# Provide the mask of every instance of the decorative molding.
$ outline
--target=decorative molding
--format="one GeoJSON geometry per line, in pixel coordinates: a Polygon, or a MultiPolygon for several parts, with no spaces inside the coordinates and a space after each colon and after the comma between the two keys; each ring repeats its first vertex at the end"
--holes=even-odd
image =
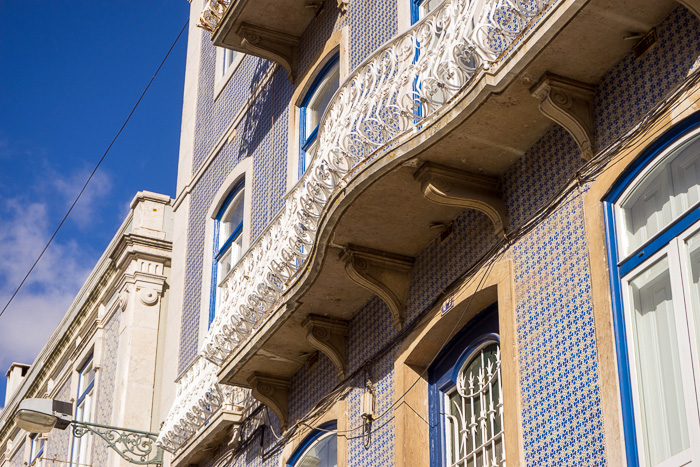
{"type": "Polygon", "coordinates": [[[286,429],[288,421],[289,388],[290,384],[289,380],[271,376],[254,373],[248,380],[254,397],[273,411],[277,416],[283,431],[286,429]]]}
{"type": "Polygon", "coordinates": [[[699,19],[700,19],[700,0],[676,0],[676,1],[684,6],[699,19]]]}
{"type": "Polygon", "coordinates": [[[468,172],[441,165],[425,162],[415,174],[414,178],[421,183],[421,190],[425,198],[437,204],[452,206],[468,209],[474,209],[485,213],[493,223],[496,235],[502,235],[507,227],[507,217],[505,204],[500,196],[497,179],[486,175],[468,172]]]}
{"type": "Polygon", "coordinates": [[[153,288],[140,288],[138,291],[138,295],[139,299],[143,304],[148,306],[152,306],[157,304],[160,296],[160,291],[153,288]]]}
{"type": "Polygon", "coordinates": [[[328,318],[316,315],[309,315],[302,325],[307,332],[306,336],[309,343],[316,349],[324,353],[333,363],[339,371],[339,376],[342,380],[345,376],[347,368],[346,347],[346,338],[348,322],[343,320],[328,318]]]}
{"type": "Polygon", "coordinates": [[[297,73],[297,62],[299,38],[283,33],[247,23],[242,23],[236,34],[241,38],[241,47],[249,53],[278,63],[287,71],[289,79],[293,84],[296,79],[297,73]]]}
{"type": "Polygon", "coordinates": [[[595,92],[595,86],[552,74],[546,72],[531,90],[532,95],[540,100],[539,107],[542,113],[569,132],[580,148],[582,158],[588,160],[592,159],[595,144],[593,118],[593,99],[595,92]]]}
{"type": "Polygon", "coordinates": [[[346,271],[349,277],[358,284],[371,291],[384,301],[391,311],[394,326],[402,328],[404,320],[404,306],[410,279],[410,273],[415,259],[410,257],[352,245],[348,245],[341,254],[341,259],[346,262],[346,271]]]}

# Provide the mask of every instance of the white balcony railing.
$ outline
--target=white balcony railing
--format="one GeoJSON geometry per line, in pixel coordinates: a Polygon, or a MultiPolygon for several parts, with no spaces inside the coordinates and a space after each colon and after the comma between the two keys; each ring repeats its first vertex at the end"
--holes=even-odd
{"type": "Polygon", "coordinates": [[[216,378],[216,369],[214,364],[201,357],[198,357],[177,382],[177,394],[173,405],[161,429],[157,442],[163,449],[173,453],[186,445],[188,440],[197,433],[200,428],[220,409],[243,412],[253,402],[250,390],[234,386],[218,384],[216,378]]]}
{"type": "MultiPolygon", "coordinates": [[[[481,69],[496,70],[497,60],[507,54],[514,41],[525,34],[530,24],[557,0],[445,0],[435,11],[407,31],[388,42],[356,69],[336,92],[322,118],[320,126],[318,150],[301,179],[286,198],[284,207],[226,278],[222,290],[222,304],[204,341],[200,355],[212,363],[182,389],[183,396],[166,421],[167,427],[176,427],[183,413],[191,413],[209,390],[213,395],[222,388],[216,381],[215,371],[260,324],[284,304],[283,294],[294,285],[315,246],[318,224],[330,199],[356,175],[358,168],[385,154],[400,137],[414,131],[469,85],[472,78],[481,69]]],[[[222,0],[211,0],[208,8],[222,8],[227,4],[222,0]]],[[[173,431],[177,437],[187,428],[183,426],[173,431]]],[[[218,9],[219,19],[225,10],[218,9]]]]}

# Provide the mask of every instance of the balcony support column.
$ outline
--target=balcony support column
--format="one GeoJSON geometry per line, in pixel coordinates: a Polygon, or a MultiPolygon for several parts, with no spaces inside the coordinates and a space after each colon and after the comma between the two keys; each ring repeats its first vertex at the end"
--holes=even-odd
{"type": "Polygon", "coordinates": [[[466,209],[474,209],[485,213],[494,224],[494,231],[497,236],[502,236],[507,226],[507,218],[505,204],[499,195],[498,182],[496,178],[464,171],[449,167],[431,163],[424,163],[414,175],[415,180],[421,183],[421,189],[424,197],[430,201],[438,204],[458,207],[466,209]]]}
{"type": "Polygon", "coordinates": [[[405,256],[353,245],[348,245],[341,254],[341,259],[346,262],[345,270],[350,278],[358,284],[374,293],[387,305],[392,315],[393,325],[400,329],[404,322],[404,306],[410,279],[410,273],[414,262],[413,258],[405,256]]]}
{"type": "Polygon", "coordinates": [[[592,158],[595,145],[593,117],[593,100],[595,92],[594,86],[552,74],[546,72],[531,90],[532,96],[540,100],[539,108],[542,113],[556,123],[563,127],[574,139],[579,147],[583,159],[588,161],[592,158]]]}
{"type": "Polygon", "coordinates": [[[344,320],[328,318],[315,315],[310,315],[302,324],[307,333],[307,340],[314,348],[322,352],[331,360],[338,370],[340,379],[345,377],[347,367],[346,362],[346,338],[348,322],[344,320]]]}
{"type": "Polygon", "coordinates": [[[282,431],[286,430],[288,422],[288,414],[289,392],[290,380],[258,373],[254,373],[248,380],[254,397],[275,413],[280,423],[282,431]]]}

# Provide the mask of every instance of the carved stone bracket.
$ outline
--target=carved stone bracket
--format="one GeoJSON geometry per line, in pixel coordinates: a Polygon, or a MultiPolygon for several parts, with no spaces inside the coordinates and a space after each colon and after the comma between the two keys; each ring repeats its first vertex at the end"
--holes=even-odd
{"type": "Polygon", "coordinates": [[[551,74],[545,73],[540,80],[531,90],[532,95],[540,100],[539,107],[542,113],[569,132],[579,147],[582,159],[589,160],[593,156],[594,144],[593,105],[592,103],[595,91],[594,86],[551,74]]]}
{"type": "Polygon", "coordinates": [[[507,225],[507,218],[505,205],[499,194],[497,178],[484,175],[472,173],[436,164],[426,163],[415,173],[414,178],[421,183],[421,189],[425,198],[438,204],[478,210],[486,214],[493,223],[496,235],[502,235],[507,225]]]}
{"type": "Polygon", "coordinates": [[[251,54],[277,62],[285,69],[291,82],[296,81],[297,71],[297,62],[299,38],[284,33],[245,23],[242,23],[237,32],[241,39],[241,46],[251,54]]]}
{"type": "Polygon", "coordinates": [[[700,0],[676,0],[676,1],[684,6],[699,19],[700,19],[700,0]]]}
{"type": "Polygon", "coordinates": [[[289,399],[288,395],[290,382],[286,379],[254,373],[248,380],[251,387],[253,396],[274,412],[278,418],[282,429],[286,429],[288,421],[288,403],[289,399]]]}
{"type": "Polygon", "coordinates": [[[341,379],[344,378],[346,371],[346,337],[348,322],[343,320],[330,318],[314,315],[310,315],[302,324],[307,333],[307,340],[314,348],[322,352],[331,360],[338,370],[341,379]]]}
{"type": "Polygon", "coordinates": [[[346,272],[352,280],[371,291],[384,301],[391,311],[394,325],[398,328],[403,327],[404,317],[404,306],[410,278],[410,272],[414,262],[414,258],[352,245],[348,245],[341,254],[341,259],[346,262],[346,272]]]}

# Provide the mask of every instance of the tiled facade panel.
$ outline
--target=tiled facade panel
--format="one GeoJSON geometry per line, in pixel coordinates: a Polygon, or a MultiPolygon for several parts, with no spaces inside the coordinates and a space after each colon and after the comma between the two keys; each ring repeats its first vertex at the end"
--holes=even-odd
{"type": "MultiPolygon", "coordinates": [[[[116,312],[111,318],[104,331],[104,338],[103,359],[101,367],[99,370],[99,393],[97,397],[95,408],[95,423],[106,425],[111,425],[112,415],[114,400],[115,381],[117,361],[119,337],[120,312],[116,312]]],[[[107,465],[108,449],[107,445],[98,438],[93,444],[93,452],[92,457],[94,465],[107,465]]]]}
{"type": "Polygon", "coordinates": [[[350,69],[353,70],[382,45],[398,33],[398,20],[397,9],[399,0],[353,0],[349,2],[348,21],[350,25],[350,69]]]}
{"type": "MultiPolygon", "coordinates": [[[[522,406],[523,441],[527,465],[606,465],[606,461],[589,268],[589,246],[585,231],[582,192],[573,193],[548,219],[515,243],[508,253],[513,262],[518,360],[522,406]]],[[[600,83],[595,100],[597,148],[603,148],[623,135],[677,83],[681,81],[695,64],[700,50],[700,29],[694,17],[679,6],[657,29],[660,41],[640,60],[628,55],[600,83]]],[[[559,192],[582,164],[576,144],[563,128],[553,125],[532,148],[503,175],[500,187],[507,205],[509,228],[522,225],[559,192]]],[[[467,271],[496,241],[491,223],[483,214],[466,210],[454,220],[454,233],[443,242],[432,241],[416,259],[406,306],[407,324],[432,305],[443,290],[467,271]]],[[[363,444],[360,413],[365,374],[357,377],[347,398],[349,432],[338,434],[347,438],[349,466],[393,466],[395,441],[392,406],[395,400],[393,365],[396,356],[392,350],[367,366],[367,374],[376,386],[379,419],[375,422],[368,450],[363,444]]],[[[354,0],[346,20],[324,11],[318,19],[319,34],[326,35],[346,23],[349,27],[351,43],[351,68],[356,66],[377,47],[395,33],[396,1],[354,0]]],[[[381,300],[374,298],[361,308],[350,323],[347,339],[348,373],[355,371],[397,335],[390,323],[390,314],[381,300]]],[[[337,382],[336,369],[323,354],[312,368],[303,367],[293,378],[290,396],[290,421],[302,418],[337,382]]],[[[188,274],[201,274],[202,220],[197,213],[206,212],[216,183],[231,169],[217,162],[193,197],[188,274]]],[[[274,447],[274,437],[266,430],[263,448],[255,441],[239,453],[214,461],[210,465],[273,466],[279,462],[277,455],[263,456],[274,447]]],[[[266,188],[257,189],[257,183],[277,184],[265,177],[257,179],[257,164],[254,193],[266,193],[266,188]]],[[[187,280],[188,286],[198,293],[201,282],[187,280]]],[[[314,58],[309,55],[300,60],[303,69],[314,58]]],[[[269,129],[276,131],[275,124],[269,119],[269,129]]],[[[269,217],[259,223],[262,229],[269,217]]]]}
{"type": "Polygon", "coordinates": [[[656,27],[658,40],[641,58],[636,59],[630,54],[611,70],[599,84],[595,102],[595,118],[597,145],[599,149],[605,148],[630,129],[662,99],[669,89],[681,83],[695,67],[700,56],[700,26],[695,16],[682,7],[678,7],[660,24],[656,27]]]}
{"type": "Polygon", "coordinates": [[[10,460],[10,467],[26,467],[25,462],[25,451],[30,449],[28,442],[23,441],[21,446],[15,453],[10,460]]]}
{"type": "MultiPolygon", "coordinates": [[[[238,163],[247,157],[253,157],[253,183],[251,224],[251,243],[258,237],[283,206],[286,187],[289,128],[289,110],[294,87],[287,77],[286,71],[279,67],[247,110],[245,118],[237,125],[235,139],[229,144],[225,144],[193,191],[191,197],[184,300],[179,361],[179,370],[183,370],[197,353],[197,341],[200,324],[203,257],[212,255],[211,251],[205,251],[205,216],[214,201],[213,197],[225,178],[238,163]]],[[[246,56],[220,95],[215,98],[216,49],[211,43],[209,33],[205,32],[202,43],[193,162],[193,174],[199,170],[215,148],[238,113],[242,110],[272,65],[269,61],[250,56],[246,56]]],[[[396,33],[396,6],[394,0],[353,1],[347,15],[342,15],[333,3],[325,4],[319,15],[308,27],[301,39],[299,62],[299,77],[307,73],[330,36],[344,26],[349,26],[351,61],[351,69],[374,49],[396,33]]]]}
{"type": "Polygon", "coordinates": [[[605,454],[594,322],[590,285],[588,254],[581,195],[571,197],[554,213],[512,249],[515,279],[516,317],[525,455],[527,465],[605,465],[605,454]]]}
{"type": "MultiPolygon", "coordinates": [[[[46,444],[45,451],[47,458],[61,460],[68,463],[70,460],[72,438],[70,429],[64,430],[53,430],[50,434],[46,444]]],[[[58,400],[68,401],[75,397],[70,394],[70,377],[60,389],[57,393],[55,398],[58,400]]]]}

